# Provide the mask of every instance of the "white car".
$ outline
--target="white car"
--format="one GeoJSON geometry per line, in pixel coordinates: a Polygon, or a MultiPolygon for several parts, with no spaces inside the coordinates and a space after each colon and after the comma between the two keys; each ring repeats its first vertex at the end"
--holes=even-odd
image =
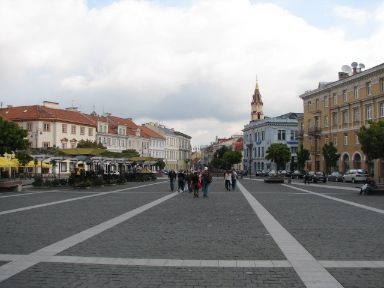
{"type": "Polygon", "coordinates": [[[343,176],[343,182],[350,182],[354,183],[359,182],[365,182],[367,179],[368,175],[367,171],[366,171],[362,169],[349,169],[351,170],[347,170],[345,174],[343,176]]]}

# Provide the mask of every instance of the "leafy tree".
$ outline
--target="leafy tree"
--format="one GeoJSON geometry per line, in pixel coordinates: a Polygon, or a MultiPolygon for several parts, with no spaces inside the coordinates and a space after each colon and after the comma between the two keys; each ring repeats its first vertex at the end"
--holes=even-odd
{"type": "Polygon", "coordinates": [[[226,168],[226,164],[224,161],[224,154],[228,151],[230,151],[230,148],[226,146],[222,146],[214,153],[213,158],[210,164],[211,164],[211,166],[217,169],[228,169],[226,168]]]}
{"type": "Polygon", "coordinates": [[[322,149],[322,152],[324,157],[326,169],[327,174],[328,173],[330,173],[331,169],[335,167],[336,167],[337,161],[339,160],[340,156],[341,155],[337,152],[337,148],[333,145],[333,142],[328,143],[330,144],[325,144],[322,149]]]}
{"type": "Polygon", "coordinates": [[[309,150],[305,149],[303,146],[303,144],[301,144],[297,154],[298,169],[300,170],[304,169],[305,165],[305,163],[309,158],[310,155],[309,150]]]}
{"type": "Polygon", "coordinates": [[[275,143],[270,145],[266,152],[266,159],[275,162],[278,170],[281,169],[285,169],[285,165],[289,162],[291,157],[291,153],[290,150],[286,144],[279,143],[275,143]]]}
{"type": "Polygon", "coordinates": [[[373,160],[375,159],[384,158],[384,148],[383,144],[384,134],[384,121],[382,119],[376,122],[372,121],[368,121],[368,126],[362,126],[358,132],[359,142],[360,142],[362,151],[364,152],[367,158],[368,167],[371,174],[373,170],[373,160]]]}
{"type": "Polygon", "coordinates": [[[17,150],[15,154],[15,156],[18,160],[19,162],[24,168],[23,170],[25,171],[25,167],[27,163],[28,163],[33,159],[32,155],[31,157],[28,150],[17,150]]]}
{"type": "Polygon", "coordinates": [[[384,120],[380,120],[376,122],[370,121],[368,122],[369,126],[368,127],[364,126],[361,127],[358,135],[362,150],[365,154],[369,162],[374,159],[384,158],[384,147],[383,143],[384,135],[384,120]]]}
{"type": "Polygon", "coordinates": [[[227,163],[228,165],[226,169],[228,170],[229,169],[235,164],[236,164],[240,163],[242,159],[242,155],[240,151],[236,151],[230,150],[226,152],[225,152],[223,156],[224,163],[227,163]]]}
{"type": "Polygon", "coordinates": [[[212,162],[211,163],[212,166],[217,169],[222,169],[227,170],[231,169],[233,165],[241,162],[242,156],[240,151],[235,151],[229,146],[222,146],[214,153],[212,162]]]}
{"type": "Polygon", "coordinates": [[[80,140],[77,145],[77,148],[96,148],[105,149],[107,148],[103,146],[102,143],[98,143],[95,139],[95,141],[87,140],[80,140]]]}
{"type": "Polygon", "coordinates": [[[5,152],[10,153],[13,151],[21,150],[25,150],[29,146],[29,142],[26,138],[28,134],[26,130],[19,127],[16,123],[3,120],[4,119],[0,118],[0,153],[2,156],[5,152]]]}
{"type": "Polygon", "coordinates": [[[166,164],[165,163],[162,159],[159,159],[155,164],[155,166],[158,166],[160,170],[163,170],[166,164]]]}

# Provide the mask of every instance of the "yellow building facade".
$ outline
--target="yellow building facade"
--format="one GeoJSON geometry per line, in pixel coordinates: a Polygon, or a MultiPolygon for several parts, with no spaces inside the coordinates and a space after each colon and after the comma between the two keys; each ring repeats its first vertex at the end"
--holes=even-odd
{"type": "MultiPolygon", "coordinates": [[[[303,145],[310,153],[310,159],[306,164],[306,169],[311,170],[321,170],[325,171],[325,162],[322,153],[323,146],[332,142],[341,156],[335,169],[344,172],[349,169],[356,169],[360,168],[368,170],[372,165],[368,165],[366,158],[361,148],[357,134],[361,126],[367,125],[369,120],[377,121],[384,118],[384,63],[362,72],[363,65],[358,65],[354,62],[351,67],[343,66],[343,72],[339,72],[339,78],[336,82],[320,83],[317,89],[307,91],[299,97],[303,100],[304,114],[302,125],[303,145]]],[[[383,178],[383,165],[381,160],[375,160],[373,164],[373,168],[369,169],[369,174],[374,174],[375,178],[383,178]]]]}

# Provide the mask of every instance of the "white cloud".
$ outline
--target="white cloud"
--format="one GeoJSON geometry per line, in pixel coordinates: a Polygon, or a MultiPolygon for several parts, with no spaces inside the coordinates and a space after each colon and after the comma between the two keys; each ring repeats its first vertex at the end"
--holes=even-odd
{"type": "MultiPolygon", "coordinates": [[[[379,64],[382,58],[383,29],[377,28],[373,37],[354,41],[346,40],[342,28],[323,30],[307,24],[304,20],[275,5],[269,4],[254,4],[246,0],[205,0],[195,1],[189,6],[160,6],[158,2],[121,0],[103,8],[89,10],[85,1],[69,0],[56,1],[46,0],[2,0],[0,6],[0,89],[4,96],[2,100],[5,104],[19,105],[26,104],[39,104],[43,100],[57,101],[66,107],[73,101],[87,113],[95,109],[100,113],[107,111],[122,117],[131,117],[140,125],[140,119],[149,119],[167,124],[193,137],[192,142],[196,145],[211,143],[215,136],[226,137],[239,132],[250,119],[250,104],[257,74],[264,103],[264,113],[269,116],[302,111],[302,103],[298,96],[306,90],[316,87],[318,81],[335,81],[340,67],[353,61],[364,62],[368,68],[379,64]]],[[[353,11],[339,6],[338,13],[355,19],[353,11]]],[[[382,14],[377,13],[377,21],[383,25],[382,14]]]]}
{"type": "Polygon", "coordinates": [[[350,7],[342,5],[336,5],[334,8],[334,14],[339,17],[343,19],[349,20],[357,24],[361,25],[365,23],[368,19],[369,15],[366,11],[359,9],[357,9],[350,7]]]}

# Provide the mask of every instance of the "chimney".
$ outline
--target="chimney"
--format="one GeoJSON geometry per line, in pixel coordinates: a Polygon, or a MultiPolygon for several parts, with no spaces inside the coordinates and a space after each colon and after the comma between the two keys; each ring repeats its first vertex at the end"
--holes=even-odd
{"type": "Polygon", "coordinates": [[[341,80],[347,78],[349,76],[348,73],[344,72],[338,72],[338,76],[339,80],[341,80]]]}

